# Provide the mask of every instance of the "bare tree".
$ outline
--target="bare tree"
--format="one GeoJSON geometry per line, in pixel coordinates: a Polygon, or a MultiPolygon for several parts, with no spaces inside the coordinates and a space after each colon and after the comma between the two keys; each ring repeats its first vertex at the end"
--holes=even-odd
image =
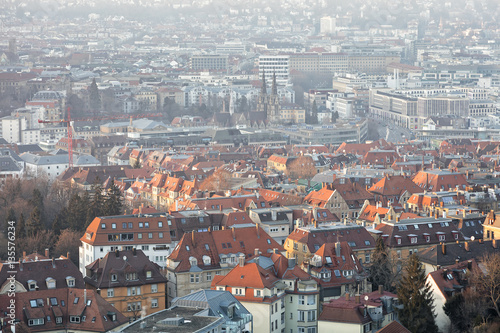
{"type": "Polygon", "coordinates": [[[495,312],[498,318],[500,315],[500,304],[499,306],[500,298],[500,254],[496,253],[489,253],[484,255],[483,255],[480,261],[480,270],[473,271],[471,275],[471,283],[479,294],[488,299],[488,307],[495,312]]]}
{"type": "Polygon", "coordinates": [[[314,162],[310,156],[300,156],[290,163],[288,167],[286,172],[288,176],[294,179],[311,179],[317,173],[314,162]]]}
{"type": "Polygon", "coordinates": [[[211,175],[204,180],[200,185],[200,191],[222,191],[230,189],[230,184],[229,180],[231,179],[231,174],[227,171],[222,169],[218,169],[211,175]]]}

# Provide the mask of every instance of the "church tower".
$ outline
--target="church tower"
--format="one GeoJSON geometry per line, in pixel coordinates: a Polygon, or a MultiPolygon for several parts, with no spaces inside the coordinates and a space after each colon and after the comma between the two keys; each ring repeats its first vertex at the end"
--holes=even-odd
{"type": "Polygon", "coordinates": [[[271,94],[267,94],[267,87],[265,73],[263,70],[262,85],[260,93],[258,97],[257,108],[256,112],[264,112],[266,116],[267,121],[274,124],[279,123],[280,117],[280,112],[279,97],[277,92],[276,76],[274,72],[272,81],[271,94]]]}

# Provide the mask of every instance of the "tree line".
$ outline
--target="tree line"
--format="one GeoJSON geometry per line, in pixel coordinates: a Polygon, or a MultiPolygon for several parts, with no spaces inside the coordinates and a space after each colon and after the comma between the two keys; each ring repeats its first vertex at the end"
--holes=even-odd
{"type": "MultiPolygon", "coordinates": [[[[16,248],[19,257],[24,251],[28,254],[35,252],[41,253],[47,248],[55,251],[56,255],[66,255],[68,251],[72,260],[78,263],[78,252],[79,240],[85,230],[95,217],[117,215],[121,214],[123,207],[121,193],[118,187],[112,181],[108,189],[104,190],[99,179],[95,181],[90,191],[78,191],[61,187],[56,183],[46,187],[33,185],[35,182],[22,179],[9,181],[5,186],[1,197],[5,205],[4,224],[3,230],[7,230],[6,226],[9,221],[14,221],[16,226],[16,248]]],[[[0,252],[0,256],[4,257],[6,253],[0,252]]]]}

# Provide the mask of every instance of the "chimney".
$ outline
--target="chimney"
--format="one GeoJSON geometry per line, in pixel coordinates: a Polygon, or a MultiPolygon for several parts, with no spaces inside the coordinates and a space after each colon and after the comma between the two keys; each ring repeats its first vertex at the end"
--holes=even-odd
{"type": "Polygon", "coordinates": [[[45,257],[49,258],[49,253],[50,255],[49,250],[48,248],[45,248],[45,257]]]}
{"type": "Polygon", "coordinates": [[[347,291],[345,295],[345,300],[348,301],[350,300],[350,295],[347,291]]]}
{"type": "Polygon", "coordinates": [[[471,251],[470,250],[469,246],[469,242],[467,241],[464,242],[464,247],[467,252],[471,251]]]}
{"type": "Polygon", "coordinates": [[[467,267],[469,271],[472,269],[472,260],[468,260],[467,267]]]}
{"type": "Polygon", "coordinates": [[[26,251],[23,251],[22,258],[23,259],[27,258],[26,257],[26,251]]]}
{"type": "Polygon", "coordinates": [[[383,295],[384,291],[384,289],[383,285],[379,285],[378,288],[379,294],[382,295],[383,295]]]}
{"type": "Polygon", "coordinates": [[[361,295],[357,294],[355,296],[355,303],[358,304],[360,303],[360,296],[361,295]]]}
{"type": "Polygon", "coordinates": [[[256,256],[256,257],[260,255],[260,252],[258,248],[255,248],[254,251],[254,256],[256,256]]]}
{"type": "Polygon", "coordinates": [[[443,243],[441,243],[442,253],[444,255],[446,255],[446,245],[443,241],[443,243]]]}
{"type": "Polygon", "coordinates": [[[235,228],[233,227],[231,228],[232,238],[233,236],[233,241],[236,241],[235,234],[235,228]]]}
{"type": "Polygon", "coordinates": [[[340,243],[338,240],[335,244],[335,249],[336,257],[340,257],[341,253],[341,248],[340,243]]]}
{"type": "Polygon", "coordinates": [[[244,254],[240,254],[239,258],[238,259],[239,265],[240,267],[244,267],[245,263],[245,256],[244,254]]]}
{"type": "Polygon", "coordinates": [[[192,234],[192,243],[194,249],[196,247],[195,236],[195,232],[193,229],[192,234]]]}
{"type": "Polygon", "coordinates": [[[68,260],[70,257],[70,253],[68,250],[66,257],[68,260]]]}
{"type": "Polygon", "coordinates": [[[117,249],[116,248],[115,253],[116,257],[119,257],[119,250],[117,249]]]}
{"type": "Polygon", "coordinates": [[[435,215],[436,220],[438,217],[438,212],[436,209],[434,216],[435,215]]]}
{"type": "Polygon", "coordinates": [[[221,203],[220,208],[220,212],[224,211],[223,210],[223,206],[221,203]]]}
{"type": "Polygon", "coordinates": [[[296,263],[296,259],[294,258],[289,258],[288,261],[288,266],[291,270],[292,269],[295,267],[296,263]]]}
{"type": "Polygon", "coordinates": [[[459,263],[459,259],[457,257],[455,260],[456,265],[457,264],[459,263]]]}
{"type": "Polygon", "coordinates": [[[86,306],[87,302],[87,291],[88,290],[84,289],[84,303],[86,306]]]}
{"type": "Polygon", "coordinates": [[[498,248],[497,239],[492,239],[492,245],[494,249],[497,249],[498,248]]]}
{"type": "Polygon", "coordinates": [[[51,262],[52,260],[52,267],[55,268],[56,268],[55,262],[55,258],[52,258],[51,262]]]}
{"type": "Polygon", "coordinates": [[[466,211],[467,210],[463,209],[463,217],[465,218],[467,214],[466,215],[466,211]]]}
{"type": "Polygon", "coordinates": [[[256,223],[256,228],[257,238],[261,239],[260,238],[260,234],[259,225],[260,224],[256,223]]]}
{"type": "Polygon", "coordinates": [[[273,221],[276,221],[277,219],[277,214],[276,210],[271,210],[271,216],[273,221]]]}
{"type": "Polygon", "coordinates": [[[137,256],[137,251],[135,247],[132,249],[133,256],[137,256]]]}

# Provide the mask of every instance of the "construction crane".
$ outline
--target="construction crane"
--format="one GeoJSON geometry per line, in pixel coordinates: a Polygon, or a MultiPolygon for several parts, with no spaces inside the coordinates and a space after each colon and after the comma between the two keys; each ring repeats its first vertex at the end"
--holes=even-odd
{"type": "MultiPolygon", "coordinates": [[[[55,123],[67,123],[68,148],[68,164],[69,168],[73,168],[73,131],[71,123],[71,116],[70,109],[68,106],[67,113],[67,119],[56,120],[52,121],[38,119],[38,123],[48,124],[55,123]]],[[[149,113],[147,114],[123,115],[111,115],[98,117],[94,117],[82,118],[75,119],[72,121],[92,121],[126,119],[130,119],[148,117],[160,117],[164,115],[160,113],[149,113]]]]}
{"type": "Polygon", "coordinates": [[[48,123],[66,123],[67,125],[68,147],[68,164],[69,168],[73,168],[73,133],[71,125],[71,118],[70,109],[68,106],[67,113],[67,119],[56,120],[52,121],[38,119],[38,123],[50,124],[48,123]]]}

